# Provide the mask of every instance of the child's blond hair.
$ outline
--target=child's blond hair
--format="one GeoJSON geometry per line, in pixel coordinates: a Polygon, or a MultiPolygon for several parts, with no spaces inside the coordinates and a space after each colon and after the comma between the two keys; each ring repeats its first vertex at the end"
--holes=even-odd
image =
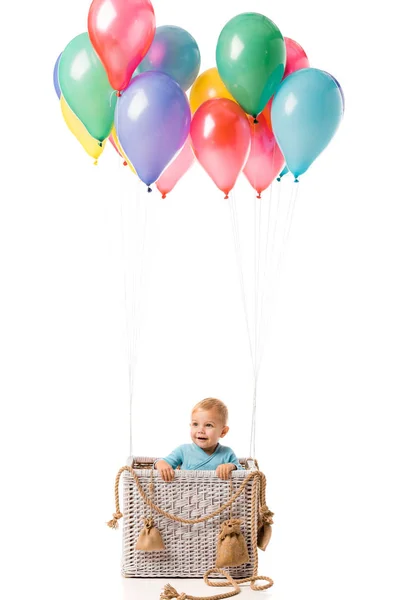
{"type": "Polygon", "coordinates": [[[209,410],[215,408],[219,414],[223,422],[224,427],[228,421],[228,411],[227,407],[221,400],[214,398],[206,398],[196,404],[192,410],[192,413],[198,410],[209,410]]]}

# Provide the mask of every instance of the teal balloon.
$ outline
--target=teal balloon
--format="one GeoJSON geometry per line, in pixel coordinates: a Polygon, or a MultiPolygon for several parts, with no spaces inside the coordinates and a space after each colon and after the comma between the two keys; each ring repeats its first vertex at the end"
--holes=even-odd
{"type": "Polygon", "coordinates": [[[283,176],[284,177],[288,172],[289,174],[289,170],[287,166],[285,164],[285,166],[277,178],[277,181],[280,182],[283,176]]]}
{"type": "Polygon", "coordinates": [[[107,74],[90,41],[88,33],[86,32],[75,37],[66,47],[61,56],[58,68],[59,85],[65,100],[70,108],[86,128],[90,135],[101,143],[109,136],[114,122],[114,112],[117,98],[115,92],[110,85],[107,74]]]}
{"type": "Polygon", "coordinates": [[[324,71],[313,68],[306,68],[293,73],[283,80],[276,93],[272,104],[271,117],[273,131],[279,146],[283,154],[288,168],[296,179],[305,172],[331,141],[337,130],[342,120],[344,108],[343,101],[343,94],[337,80],[324,71]]]}

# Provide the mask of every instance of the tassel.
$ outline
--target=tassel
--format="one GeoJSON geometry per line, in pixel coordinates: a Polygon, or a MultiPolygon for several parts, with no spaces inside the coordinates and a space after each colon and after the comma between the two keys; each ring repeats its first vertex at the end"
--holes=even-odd
{"type": "Polygon", "coordinates": [[[118,520],[122,518],[123,516],[124,515],[120,512],[116,512],[118,513],[114,513],[113,516],[114,518],[107,523],[108,527],[115,529],[118,529],[118,520]]]}
{"type": "Polygon", "coordinates": [[[183,593],[179,594],[170,584],[166,584],[163,591],[160,596],[160,600],[171,600],[175,599],[180,600],[187,600],[187,597],[185,593],[183,593]]]}

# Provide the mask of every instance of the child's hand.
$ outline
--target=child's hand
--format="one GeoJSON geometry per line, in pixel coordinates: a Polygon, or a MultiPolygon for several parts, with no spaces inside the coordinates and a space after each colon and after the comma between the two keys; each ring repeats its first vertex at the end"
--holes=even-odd
{"type": "Polygon", "coordinates": [[[228,464],[223,464],[218,466],[216,470],[216,475],[220,478],[224,480],[228,480],[230,477],[231,472],[236,469],[236,465],[232,463],[226,463],[228,464]]]}
{"type": "Polygon", "coordinates": [[[173,480],[175,475],[174,469],[167,462],[163,460],[158,460],[155,466],[158,471],[159,471],[161,476],[164,481],[168,482],[173,480]]]}

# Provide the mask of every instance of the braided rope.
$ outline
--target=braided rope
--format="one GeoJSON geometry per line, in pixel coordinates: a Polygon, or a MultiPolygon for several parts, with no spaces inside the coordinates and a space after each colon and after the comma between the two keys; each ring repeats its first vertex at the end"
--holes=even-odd
{"type": "Polygon", "coordinates": [[[120,510],[119,489],[119,484],[121,475],[125,471],[129,472],[133,478],[136,484],[140,495],[146,504],[160,514],[171,520],[185,524],[196,524],[204,522],[220,514],[225,510],[230,507],[243,492],[248,482],[255,478],[260,479],[260,471],[254,471],[249,474],[235,493],[226,503],[222,505],[212,513],[196,519],[185,519],[174,515],[165,511],[156,505],[147,495],[141,485],[138,477],[133,468],[129,466],[123,466],[118,472],[115,482],[115,495],[116,511],[113,515],[113,519],[107,523],[109,527],[116,529],[118,526],[118,521],[123,515],[120,510]]]}

